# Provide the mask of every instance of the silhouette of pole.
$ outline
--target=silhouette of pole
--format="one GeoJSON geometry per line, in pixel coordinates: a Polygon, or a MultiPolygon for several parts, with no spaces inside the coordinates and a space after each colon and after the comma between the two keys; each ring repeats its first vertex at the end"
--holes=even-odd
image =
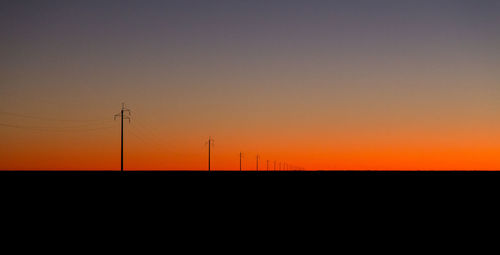
{"type": "Polygon", "coordinates": [[[208,145],[208,170],[210,173],[211,169],[210,162],[211,156],[210,158],[211,143],[211,138],[209,138],[208,145]]]}
{"type": "Polygon", "coordinates": [[[210,139],[209,137],[209,142],[208,147],[209,145],[208,150],[208,171],[210,172],[211,171],[210,166],[210,139]]]}
{"type": "Polygon", "coordinates": [[[121,115],[121,171],[122,173],[124,168],[123,155],[123,143],[124,139],[123,132],[123,117],[124,111],[123,113],[123,108],[122,106],[121,115]]]}
{"type": "Polygon", "coordinates": [[[274,162],[274,171],[278,170],[276,168],[276,159],[274,162]]]}
{"type": "Polygon", "coordinates": [[[239,159],[240,159],[239,163],[240,169],[240,173],[242,170],[242,154],[240,151],[240,155],[239,159]]]}
{"type": "Polygon", "coordinates": [[[123,114],[126,113],[131,114],[131,112],[130,110],[126,108],[124,103],[122,103],[122,108],[120,113],[115,115],[114,117],[115,121],[118,116],[121,120],[121,168],[120,168],[122,173],[124,170],[124,119],[128,119],[130,123],[130,116],[123,114]]]}
{"type": "Polygon", "coordinates": [[[215,145],[214,144],[214,140],[210,137],[209,136],[208,145],[208,170],[210,173],[211,169],[211,146],[215,145]]]}
{"type": "Polygon", "coordinates": [[[256,157],[256,171],[259,171],[259,160],[260,156],[258,154],[256,157]]]}
{"type": "Polygon", "coordinates": [[[266,166],[267,169],[265,170],[269,171],[269,160],[266,161],[266,164],[267,168],[266,166]]]}
{"type": "Polygon", "coordinates": [[[114,118],[116,121],[116,118],[120,118],[121,126],[121,133],[120,137],[121,142],[120,147],[120,171],[123,172],[123,129],[123,120],[128,119],[129,123],[130,121],[130,117],[131,113],[129,109],[125,108],[125,104],[123,102],[122,104],[122,108],[119,114],[115,114],[114,118]],[[125,113],[128,113],[128,115],[125,115],[125,113]]]}

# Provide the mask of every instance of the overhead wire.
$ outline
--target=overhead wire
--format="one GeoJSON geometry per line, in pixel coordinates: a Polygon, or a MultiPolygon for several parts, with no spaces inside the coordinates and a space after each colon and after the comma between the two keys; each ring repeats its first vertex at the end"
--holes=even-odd
{"type": "MultiPolygon", "coordinates": [[[[166,149],[165,145],[157,141],[159,139],[152,134],[149,134],[153,136],[144,135],[144,134],[140,129],[139,131],[138,126],[136,122],[132,122],[134,123],[131,123],[131,129],[129,129],[130,133],[143,141],[147,146],[153,145],[159,149],[164,150],[166,149]]],[[[146,133],[148,132],[146,131],[145,131],[146,133]]]]}
{"type": "Polygon", "coordinates": [[[9,112],[2,110],[0,110],[0,114],[16,117],[20,118],[31,119],[41,120],[48,121],[68,122],[107,122],[114,121],[111,119],[90,120],[78,119],[61,119],[49,117],[43,117],[17,113],[9,112]]]}
{"type": "Polygon", "coordinates": [[[68,132],[93,131],[97,130],[110,129],[115,126],[107,125],[105,124],[110,123],[114,120],[110,119],[106,120],[103,119],[99,120],[71,119],[64,119],[49,117],[34,116],[34,115],[16,113],[3,110],[0,110],[0,115],[10,116],[17,118],[37,120],[47,122],[69,122],[81,125],[65,126],[57,126],[51,125],[47,126],[33,125],[26,125],[15,123],[0,123],[0,127],[14,128],[19,129],[45,131],[68,132]]]}
{"type": "MultiPolygon", "coordinates": [[[[141,116],[138,121],[133,122],[132,125],[133,126],[140,130],[144,131],[144,133],[148,134],[151,139],[152,140],[154,140],[157,144],[161,144],[156,142],[159,140],[165,144],[169,144],[169,142],[164,139],[165,138],[160,135],[159,134],[159,130],[153,127],[153,125],[148,124],[152,123],[147,120],[148,119],[141,116]]],[[[137,121],[137,114],[135,118],[137,121]]]]}
{"type": "Polygon", "coordinates": [[[0,123],[0,126],[4,127],[20,129],[33,130],[41,131],[62,132],[73,132],[92,131],[101,130],[114,128],[114,126],[96,127],[83,126],[63,127],[58,127],[28,126],[18,125],[12,124],[0,123]]]}

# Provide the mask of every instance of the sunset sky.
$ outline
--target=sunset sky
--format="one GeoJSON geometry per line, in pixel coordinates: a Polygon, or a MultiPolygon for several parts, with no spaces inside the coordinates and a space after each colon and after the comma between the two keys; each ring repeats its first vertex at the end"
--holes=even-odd
{"type": "Polygon", "coordinates": [[[4,0],[0,6],[0,169],[5,170],[115,170],[120,168],[120,122],[112,120],[124,101],[132,111],[132,123],[125,122],[125,168],[129,170],[207,170],[208,148],[205,144],[210,136],[215,139],[211,168],[218,170],[238,170],[240,151],[244,153],[243,170],[256,169],[256,154],[261,156],[259,169],[266,169],[266,160],[281,162],[314,170],[500,170],[500,1],[496,0],[330,0],[66,0],[54,1],[4,0]]]}

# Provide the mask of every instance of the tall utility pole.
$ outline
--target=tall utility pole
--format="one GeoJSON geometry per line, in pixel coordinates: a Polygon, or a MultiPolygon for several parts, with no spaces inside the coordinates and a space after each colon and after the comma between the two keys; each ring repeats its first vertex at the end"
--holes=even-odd
{"type": "Polygon", "coordinates": [[[274,162],[274,171],[278,170],[276,168],[276,159],[274,162]]]}
{"type": "Polygon", "coordinates": [[[256,157],[256,171],[259,171],[259,160],[260,156],[258,154],[256,157]]]}
{"type": "Polygon", "coordinates": [[[208,170],[210,173],[211,169],[210,161],[211,159],[211,146],[215,145],[214,144],[214,140],[210,137],[209,136],[208,145],[208,170]]]}
{"type": "Polygon", "coordinates": [[[130,119],[131,112],[130,110],[126,108],[124,103],[122,103],[122,108],[120,113],[115,115],[114,118],[116,121],[116,118],[120,118],[121,122],[121,172],[125,171],[124,170],[124,126],[124,119],[128,119],[130,124],[131,117],[130,119]],[[125,115],[126,112],[129,115],[125,115]]]}
{"type": "Polygon", "coordinates": [[[265,170],[269,171],[269,160],[266,161],[267,169],[265,170]]]}

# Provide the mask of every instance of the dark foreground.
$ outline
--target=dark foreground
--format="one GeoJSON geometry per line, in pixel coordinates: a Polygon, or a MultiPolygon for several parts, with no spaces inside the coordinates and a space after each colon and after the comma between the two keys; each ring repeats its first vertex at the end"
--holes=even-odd
{"type": "Polygon", "coordinates": [[[160,185],[183,186],[191,187],[195,185],[203,185],[219,183],[223,185],[238,185],[247,182],[262,184],[281,184],[299,189],[304,184],[318,183],[318,186],[359,188],[366,186],[372,186],[378,189],[388,186],[399,186],[403,187],[407,184],[416,184],[420,189],[429,184],[450,185],[460,185],[464,183],[464,189],[469,186],[463,182],[487,181],[495,184],[499,183],[500,171],[494,171],[288,171],[245,171],[241,172],[237,171],[146,171],[20,171],[0,171],[0,182],[8,182],[9,179],[26,181],[30,180],[39,181],[51,181],[60,180],[66,183],[81,181],[92,183],[109,181],[123,183],[123,181],[134,183],[138,181],[160,185]]]}
{"type": "Polygon", "coordinates": [[[313,202],[340,210],[346,209],[338,204],[342,201],[346,201],[350,204],[370,204],[369,210],[381,208],[380,200],[395,200],[397,204],[407,201],[419,201],[426,204],[429,200],[437,200],[440,204],[455,200],[479,200],[489,194],[497,194],[500,190],[500,172],[466,171],[322,171],[269,172],[169,171],[77,171],[0,171],[0,191],[4,198],[10,198],[23,193],[23,198],[14,201],[28,201],[40,203],[53,198],[64,198],[62,204],[71,201],[85,201],[104,200],[105,205],[119,201],[152,201],[153,204],[170,208],[180,208],[173,205],[174,200],[191,205],[204,205],[194,211],[214,210],[216,201],[232,208],[236,204],[241,206],[247,203],[265,204],[263,211],[284,203],[295,204],[299,201],[308,203],[313,202]]]}

